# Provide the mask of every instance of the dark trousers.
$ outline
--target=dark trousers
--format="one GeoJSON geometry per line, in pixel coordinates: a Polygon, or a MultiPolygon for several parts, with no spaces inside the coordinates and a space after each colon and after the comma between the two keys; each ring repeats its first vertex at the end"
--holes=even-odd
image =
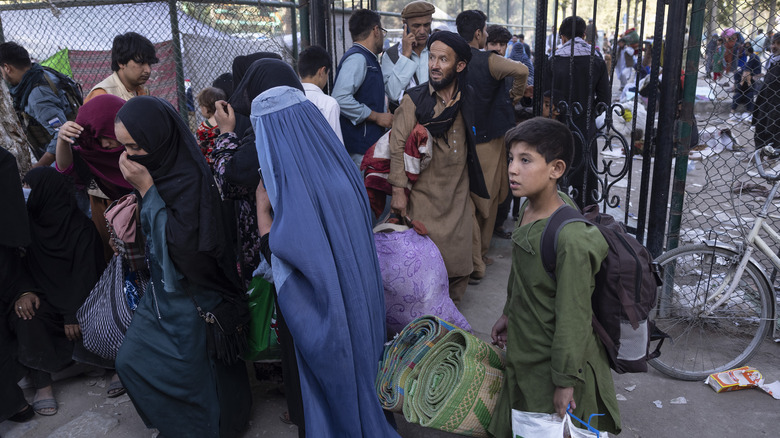
{"type": "MultiPolygon", "coordinates": [[[[599,188],[599,181],[595,169],[598,162],[598,144],[594,141],[590,142],[595,136],[595,126],[591,122],[591,131],[586,134],[583,139],[581,135],[574,135],[574,144],[575,148],[574,159],[571,170],[567,172],[568,175],[566,179],[571,187],[570,195],[577,205],[583,210],[587,205],[597,204],[599,188]]],[[[576,124],[580,133],[586,133],[584,120],[576,124]]]]}
{"type": "Polygon", "coordinates": [[[35,316],[29,320],[20,319],[14,311],[10,313],[9,327],[16,337],[18,345],[17,351],[19,363],[32,371],[31,377],[36,388],[39,389],[51,385],[50,373],[61,371],[73,362],[74,343],[66,338],[64,330],[64,320],[45,299],[41,297],[40,306],[35,312],[35,316]]]}
{"type": "Polygon", "coordinates": [[[0,395],[0,422],[4,421],[15,414],[27,404],[22,391],[17,383],[24,375],[24,371],[16,359],[16,343],[11,334],[7,328],[7,322],[5,316],[0,316],[0,395]]]}

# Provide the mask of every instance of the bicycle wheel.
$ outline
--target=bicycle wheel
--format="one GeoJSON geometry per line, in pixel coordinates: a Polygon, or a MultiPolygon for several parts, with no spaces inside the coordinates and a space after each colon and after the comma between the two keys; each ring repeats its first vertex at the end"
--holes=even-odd
{"type": "Polygon", "coordinates": [[[666,375],[683,380],[701,380],[710,374],[742,366],[754,355],[770,330],[773,303],[771,290],[760,270],[752,261],[747,265],[737,287],[728,299],[713,310],[712,305],[721,295],[718,291],[727,291],[738,265],[742,255],[729,249],[697,244],[683,246],[662,254],[657,260],[662,268],[664,284],[658,288],[657,304],[650,316],[657,327],[671,337],[663,343],[660,357],[649,361],[652,366],[666,375]],[[705,301],[709,309],[705,310],[705,301]]]}

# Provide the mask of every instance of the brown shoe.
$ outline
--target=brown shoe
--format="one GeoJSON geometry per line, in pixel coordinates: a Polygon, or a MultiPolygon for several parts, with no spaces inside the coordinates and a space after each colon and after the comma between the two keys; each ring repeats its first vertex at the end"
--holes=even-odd
{"type": "Polygon", "coordinates": [[[483,256],[482,259],[485,265],[488,266],[492,265],[494,263],[494,259],[491,258],[486,256],[483,256]]]}

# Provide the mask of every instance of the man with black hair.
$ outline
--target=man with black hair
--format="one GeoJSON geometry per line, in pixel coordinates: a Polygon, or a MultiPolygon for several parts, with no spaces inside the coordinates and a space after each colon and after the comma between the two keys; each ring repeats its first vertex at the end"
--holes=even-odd
{"type": "Polygon", "coordinates": [[[332,66],[332,62],[330,56],[326,50],[319,46],[311,46],[300,53],[298,59],[298,73],[307,98],[318,108],[343,144],[343,140],[340,122],[340,109],[337,101],[323,92],[328,83],[328,76],[332,66]]]}
{"type": "Polygon", "coordinates": [[[14,109],[19,117],[28,139],[36,150],[36,155],[43,151],[34,167],[50,166],[55,160],[56,147],[58,130],[66,121],[75,119],[75,109],[71,106],[59,80],[53,73],[46,71],[40,64],[32,63],[27,49],[14,42],[0,43],[0,66],[3,78],[9,85],[9,90],[13,100],[14,109]]]}
{"type": "Polygon", "coordinates": [[[459,14],[456,19],[456,26],[461,37],[469,44],[472,56],[467,75],[469,85],[474,88],[473,103],[477,109],[473,126],[476,136],[476,148],[489,195],[488,200],[471,195],[474,207],[475,218],[472,233],[472,253],[473,271],[469,280],[471,284],[478,284],[485,275],[486,266],[493,263],[487,256],[492,237],[499,204],[505,199],[508,193],[507,154],[503,139],[507,130],[514,126],[514,105],[518,103],[523,96],[528,77],[528,70],[525,65],[505,58],[493,52],[482,51],[489,37],[485,14],[478,10],[468,10],[459,14]],[[512,90],[508,92],[504,80],[509,77],[513,78],[512,90]]]}
{"type": "Polygon", "coordinates": [[[559,119],[565,123],[569,121],[575,140],[575,154],[571,169],[564,178],[572,188],[572,199],[582,208],[596,202],[597,197],[595,193],[599,189],[597,177],[591,166],[597,164],[598,152],[595,143],[589,148],[590,156],[584,156],[585,146],[592,141],[596,133],[595,122],[597,104],[602,103],[609,105],[611,101],[611,93],[605,61],[595,52],[592,57],[592,46],[584,40],[586,29],[585,21],[581,17],[571,16],[563,20],[558,31],[563,43],[545,65],[543,91],[551,93],[551,103],[560,113],[559,119]],[[575,104],[579,104],[583,110],[578,113],[573,111],[575,104]],[[573,78],[569,73],[574,72],[573,78]]]}
{"type": "Polygon", "coordinates": [[[469,197],[470,190],[480,196],[488,197],[475,148],[476,143],[472,129],[475,109],[472,105],[470,94],[464,84],[463,73],[472,56],[470,48],[460,36],[448,31],[433,32],[428,41],[429,57],[429,82],[408,90],[395,113],[389,144],[390,152],[390,170],[388,181],[393,186],[391,206],[393,212],[420,222],[426,226],[429,235],[440,251],[447,269],[450,296],[457,306],[463,296],[472,270],[470,236],[472,232],[473,210],[469,197]],[[406,161],[405,147],[407,140],[419,124],[426,128],[431,151],[427,167],[414,169],[412,160],[406,161]],[[420,174],[416,182],[411,184],[407,171],[420,174]]]}
{"type": "Polygon", "coordinates": [[[405,5],[401,13],[404,32],[400,43],[395,44],[388,49],[382,59],[382,69],[385,85],[385,90],[389,100],[392,113],[397,107],[405,90],[416,86],[428,80],[428,51],[426,43],[431,33],[432,15],[435,11],[434,5],[426,1],[418,0],[405,5]]]}
{"type": "Polygon", "coordinates": [[[365,153],[392,125],[393,115],[385,110],[385,100],[384,83],[380,64],[377,57],[382,51],[386,31],[381,25],[380,17],[376,12],[365,9],[356,9],[349,18],[349,30],[354,43],[352,47],[346,52],[339,63],[332,95],[339,104],[341,113],[341,126],[344,143],[353,160],[359,166],[365,153]]]}
{"type": "Polygon", "coordinates": [[[151,73],[151,65],[159,62],[154,46],[147,38],[134,32],[128,32],[117,36],[113,40],[111,59],[111,66],[113,74],[93,87],[85,99],[85,103],[95,96],[103,94],[113,94],[125,100],[137,96],[150,94],[144,84],[148,81],[151,73]]]}
{"type": "Polygon", "coordinates": [[[522,45],[525,53],[529,58],[531,58],[533,53],[529,45],[524,42],[524,34],[518,34],[518,43],[522,45]]]}
{"type": "Polygon", "coordinates": [[[488,35],[486,42],[486,51],[494,51],[500,55],[505,57],[508,47],[508,43],[513,37],[507,28],[499,25],[489,25],[486,30],[488,35]]]}

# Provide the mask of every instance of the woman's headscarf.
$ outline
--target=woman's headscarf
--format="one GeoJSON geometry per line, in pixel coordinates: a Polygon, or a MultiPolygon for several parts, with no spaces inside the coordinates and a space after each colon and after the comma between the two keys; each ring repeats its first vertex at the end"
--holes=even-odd
{"type": "Polygon", "coordinates": [[[241,139],[241,146],[227,165],[225,171],[225,178],[230,183],[255,189],[260,180],[257,170],[259,166],[254,146],[255,136],[248,118],[251,112],[252,100],[265,91],[278,86],[288,86],[303,91],[303,87],[297,75],[290,65],[281,60],[273,59],[262,59],[254,62],[248,70],[242,81],[236,87],[230,101],[236,114],[237,121],[243,114],[246,127],[242,129],[237,123],[236,132],[241,139]]]}
{"type": "Polygon", "coordinates": [[[281,56],[275,53],[269,52],[257,52],[251,54],[238,56],[234,58],[232,65],[232,78],[234,87],[241,81],[246,73],[254,62],[261,59],[273,59],[282,60],[281,56]]]}
{"type": "MultiPolygon", "coordinates": [[[[233,95],[229,101],[236,113],[249,116],[251,112],[252,100],[263,92],[271,88],[279,86],[288,86],[296,88],[303,91],[303,88],[295,72],[289,64],[279,59],[260,59],[253,62],[246,71],[246,73],[239,82],[233,82],[236,84],[233,95]]],[[[234,81],[236,81],[236,74],[234,71],[234,81]]]]}
{"type": "Polygon", "coordinates": [[[13,248],[28,245],[30,241],[30,233],[23,193],[15,157],[9,152],[0,147],[0,207],[0,246],[13,248]]]}
{"type": "Polygon", "coordinates": [[[32,238],[27,256],[30,272],[35,275],[35,281],[47,299],[66,319],[65,323],[75,323],[75,314],[90,292],[105,268],[102,242],[93,222],[78,209],[72,187],[64,176],[50,166],[32,169],[23,179],[31,188],[27,206],[32,238]]]}
{"type": "Polygon", "coordinates": [[[106,149],[101,146],[100,139],[104,137],[116,140],[114,129],[114,122],[117,114],[126,101],[118,97],[110,94],[95,96],[80,108],[75,122],[84,128],[73,148],[85,163],[100,188],[110,200],[115,200],[132,191],[132,187],[124,178],[119,168],[119,158],[124,150],[121,146],[114,149],[106,149]]]}
{"type": "Polygon", "coordinates": [[[218,88],[224,91],[227,100],[232,96],[234,86],[233,77],[232,73],[224,73],[216,78],[212,83],[212,87],[218,88]]]}
{"type": "Polygon", "coordinates": [[[212,287],[217,291],[229,290],[238,283],[234,255],[231,261],[225,262],[224,257],[231,258],[232,247],[226,236],[221,207],[221,199],[209,167],[188,127],[170,103],[157,97],[139,96],[128,101],[118,113],[117,119],[122,122],[130,135],[148,155],[133,155],[128,158],[146,167],[154,181],[154,185],[165,204],[167,212],[166,241],[174,264],[189,281],[212,287]],[[217,259],[228,280],[213,271],[213,258],[217,259]]]}

